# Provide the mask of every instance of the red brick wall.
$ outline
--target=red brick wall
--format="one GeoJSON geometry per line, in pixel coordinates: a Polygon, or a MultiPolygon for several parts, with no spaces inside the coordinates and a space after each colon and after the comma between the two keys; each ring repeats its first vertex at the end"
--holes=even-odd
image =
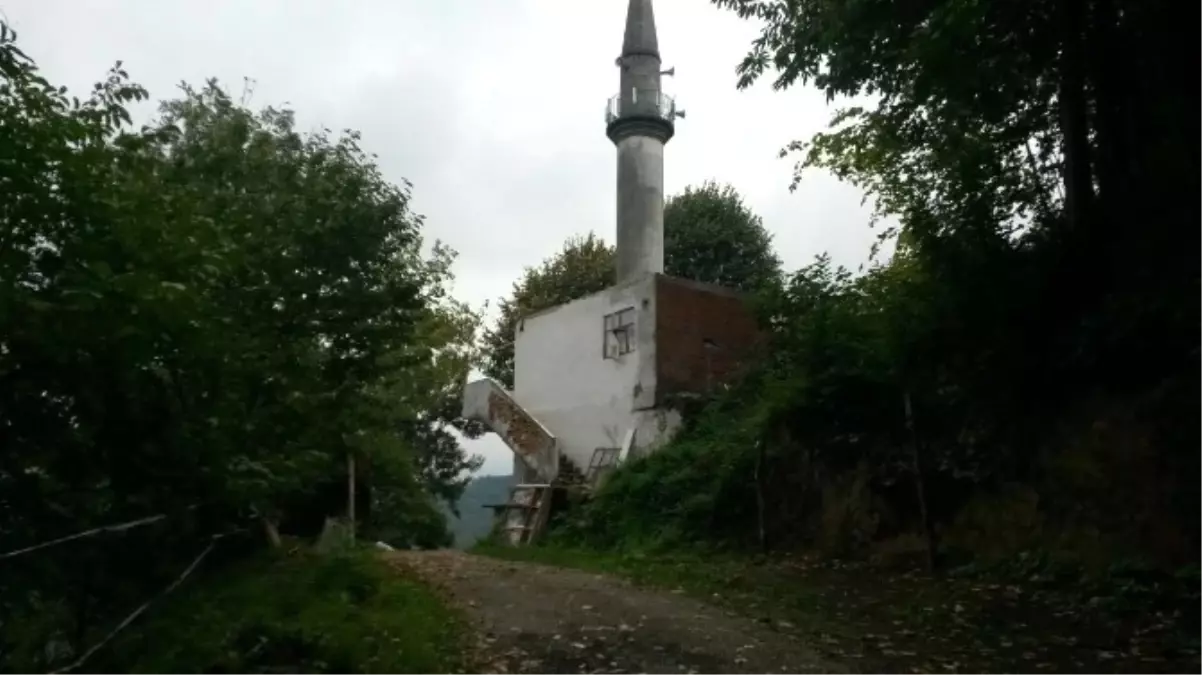
{"type": "Polygon", "coordinates": [[[686,392],[705,392],[708,378],[715,386],[734,375],[751,354],[758,335],[757,325],[743,297],[727,289],[659,275],[656,284],[656,343],[657,401],[663,401],[663,396],[686,392]],[[717,344],[717,349],[708,349],[705,344],[706,338],[717,344]]]}

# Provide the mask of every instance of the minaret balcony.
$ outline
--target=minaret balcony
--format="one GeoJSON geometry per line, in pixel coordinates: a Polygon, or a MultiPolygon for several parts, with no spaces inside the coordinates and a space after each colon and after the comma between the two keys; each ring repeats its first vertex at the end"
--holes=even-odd
{"type": "Polygon", "coordinates": [[[608,100],[606,108],[606,122],[609,126],[620,119],[629,118],[656,118],[672,124],[677,114],[674,98],[657,90],[636,90],[623,94],[615,95],[608,100]]]}

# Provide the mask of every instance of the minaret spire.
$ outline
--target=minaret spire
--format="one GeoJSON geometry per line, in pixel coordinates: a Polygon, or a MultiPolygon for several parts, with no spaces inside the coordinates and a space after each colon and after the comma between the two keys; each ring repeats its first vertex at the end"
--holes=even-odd
{"type": "Polygon", "coordinates": [[[661,93],[661,63],[651,0],[629,0],[622,51],[616,63],[620,68],[620,92],[610,100],[607,110],[607,136],[617,145],[618,160],[617,183],[617,282],[621,283],[648,273],[662,273],[663,267],[664,145],[674,136],[674,119],[678,116],[671,98],[661,93]]]}
{"type": "Polygon", "coordinates": [[[628,8],[622,53],[623,57],[638,55],[653,56],[659,58],[656,30],[651,0],[630,0],[628,8]]]}

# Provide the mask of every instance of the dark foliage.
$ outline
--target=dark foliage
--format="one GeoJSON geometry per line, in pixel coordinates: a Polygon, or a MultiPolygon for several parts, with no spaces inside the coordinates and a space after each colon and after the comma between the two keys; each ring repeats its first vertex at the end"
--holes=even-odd
{"type": "Polygon", "coordinates": [[[741,384],[700,414],[670,448],[617,472],[570,532],[596,545],[699,543],[776,548],[818,546],[840,555],[864,553],[882,540],[917,533],[937,548],[937,564],[1038,549],[1097,571],[1128,557],[1169,568],[1198,561],[1199,229],[1196,96],[1186,96],[1173,82],[1196,91],[1198,58],[1183,30],[1194,21],[1180,4],[1061,0],[990,3],[786,2],[715,0],[765,25],[740,69],[742,87],[775,69],[777,88],[811,82],[831,96],[871,94],[876,103],[838,112],[829,131],[784,150],[803,152],[797,170],[826,169],[868,191],[880,215],[898,219],[893,258],[856,278],[822,259],[761,294],[761,315],[770,343],[763,359],[741,384]]]}
{"type": "Polygon", "coordinates": [[[365,534],[388,537],[401,544],[440,545],[450,537],[433,497],[454,498],[463,485],[459,473],[478,465],[444,431],[453,425],[472,431],[445,411],[445,400],[456,398],[473,356],[477,315],[446,297],[454,253],[436,244],[431,255],[422,255],[421,218],[410,211],[410,186],[389,184],[360,145],[357,132],[298,134],[291,111],[269,108],[255,114],[237,103],[213,81],[163,104],[154,123],[134,131],[125,105],[148,98],[117,65],[84,101],[47,82],[0,22],[0,399],[0,553],[98,526],[165,513],[166,520],[127,533],[88,539],[7,561],[0,577],[0,662],[5,669],[40,670],[64,665],[178,575],[215,534],[250,528],[256,535],[276,525],[311,532],[347,509],[347,471],[352,459],[358,464],[359,503],[365,534]]]}

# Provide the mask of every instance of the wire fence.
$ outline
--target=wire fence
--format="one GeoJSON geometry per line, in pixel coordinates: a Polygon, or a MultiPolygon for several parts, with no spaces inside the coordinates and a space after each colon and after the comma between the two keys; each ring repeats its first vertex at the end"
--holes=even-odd
{"type": "Polygon", "coordinates": [[[0,628],[10,635],[0,636],[0,671],[37,669],[59,674],[80,669],[151,608],[173,592],[198,570],[222,540],[249,531],[249,527],[239,527],[215,534],[201,534],[193,517],[181,523],[178,518],[194,513],[201,505],[193,505],[179,512],[158,514],[91,528],[0,553],[0,583],[8,597],[0,602],[0,628]],[[120,610],[141,594],[141,602],[126,614],[120,610]],[[146,532],[132,540],[125,536],[134,532],[146,532]],[[82,551],[75,547],[92,540],[82,551]],[[105,632],[96,639],[100,629],[107,625],[105,632]],[[164,531],[154,525],[172,526],[164,531]]]}
{"type": "Polygon", "coordinates": [[[54,673],[63,673],[72,671],[83,665],[88,659],[114,639],[119,633],[131,624],[154,603],[160,600],[176,589],[183,581],[189,577],[214,548],[219,540],[227,535],[222,534],[213,536],[206,547],[192,561],[183,571],[180,575],[158,594],[144,602],[128,615],[98,642],[88,649],[77,659],[68,665],[49,672],[54,673]]]}
{"type": "MultiPolygon", "coordinates": [[[[0,554],[0,560],[13,558],[65,543],[107,533],[117,533],[163,521],[167,518],[167,514],[156,514],[156,515],[116,524],[97,527],[0,554]]],[[[194,510],[198,505],[187,507],[189,511],[194,510]]]]}

